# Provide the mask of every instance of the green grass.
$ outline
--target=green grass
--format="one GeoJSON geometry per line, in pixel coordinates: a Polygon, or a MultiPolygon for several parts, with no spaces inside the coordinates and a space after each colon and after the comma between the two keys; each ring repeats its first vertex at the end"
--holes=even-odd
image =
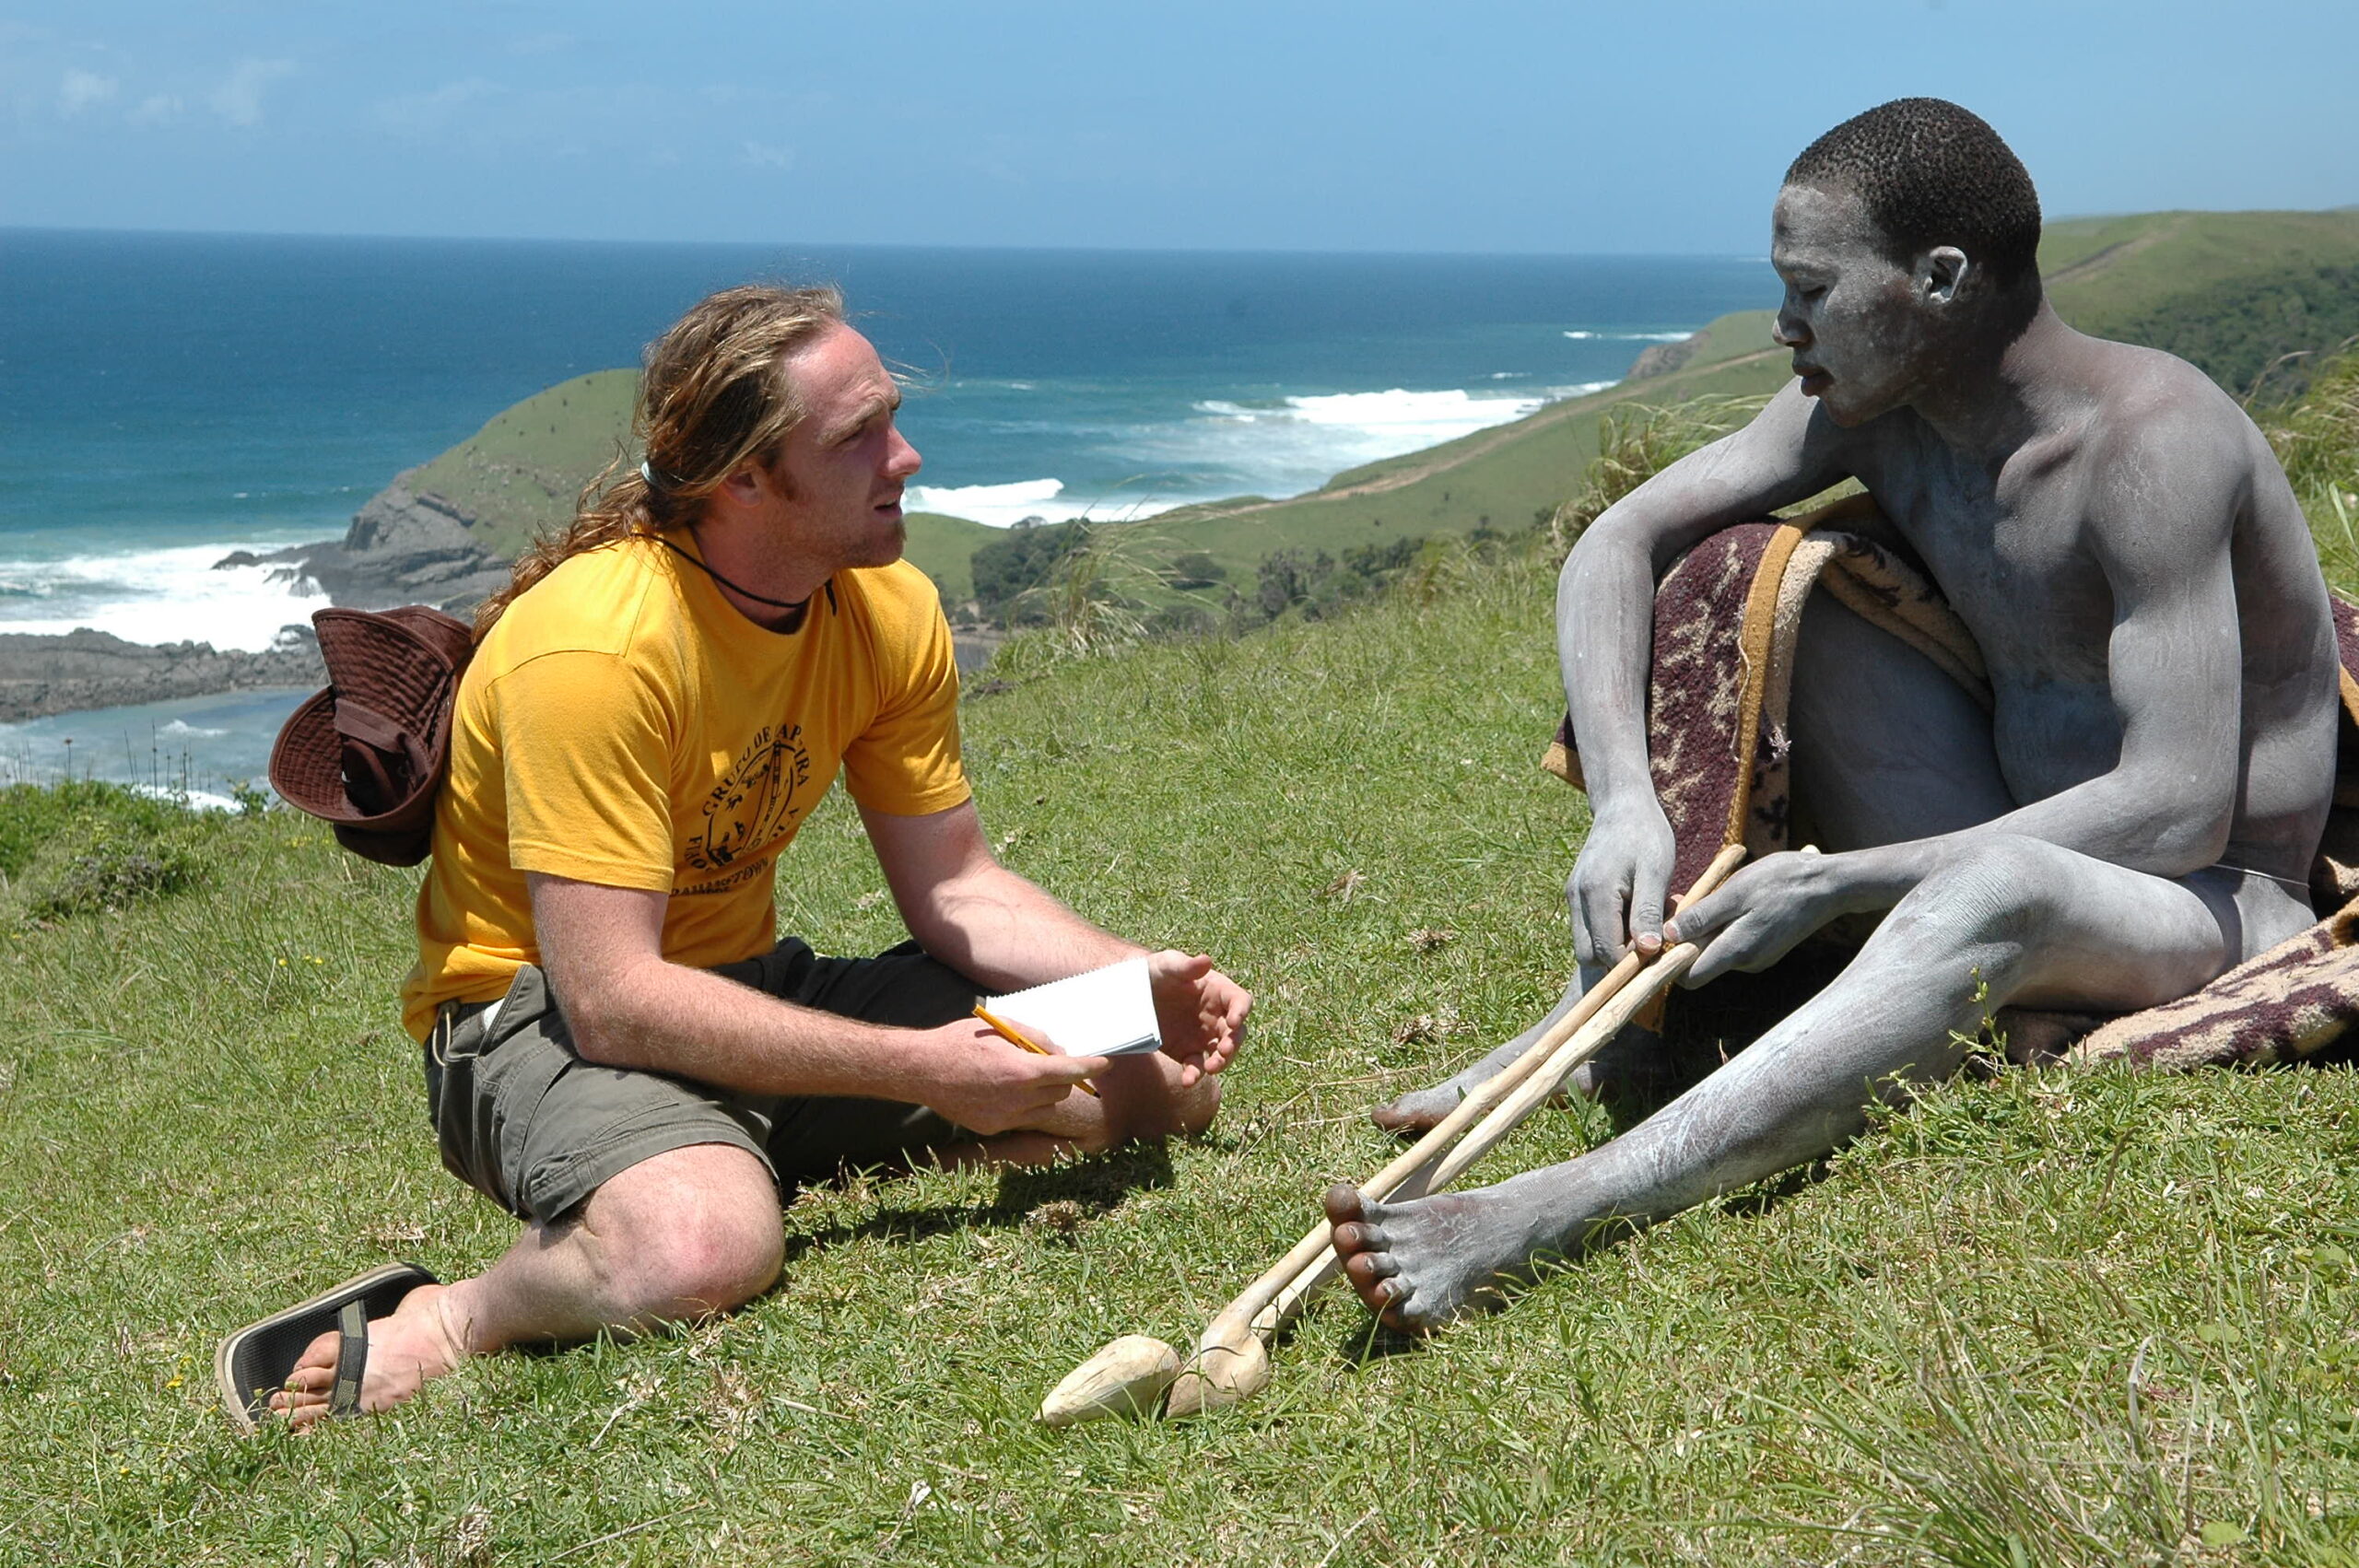
{"type": "MultiPolygon", "coordinates": [[[[1114,929],[1211,949],[1259,996],[1255,1029],[1214,1137],[1041,1174],[879,1178],[804,1198],[787,1216],[787,1283],[731,1319],[674,1338],[475,1363],[407,1410],[302,1440],[233,1438],[208,1386],[211,1343],[233,1325],[389,1257],[463,1274],[496,1258],[512,1226],[438,1168],[421,1113],[417,1052],[393,1023],[416,878],[342,855],[319,825],[283,812],[215,825],[204,888],[0,938],[0,1563],[1980,1563],[2359,1562],[2359,1079],[2340,1069],[2170,1077],[2012,1073],[1942,1089],[1817,1172],[1714,1204],[1547,1280],[1508,1310],[1415,1348],[1376,1340],[1348,1302],[1312,1310],[1260,1400],[1195,1424],[1041,1430],[1030,1412],[1054,1378],[1117,1332],[1181,1339],[1311,1223],[1318,1190],[1388,1157],[1363,1110],[1528,1024],[1555,993],[1566,960],[1560,886],[1585,823],[1580,799],[1533,766],[1555,710],[1544,567],[1477,562],[1372,611],[1233,641],[1168,644],[1068,662],[967,708],[968,752],[991,834],[1008,861],[1114,929]]],[[[831,801],[792,850],[780,922],[832,951],[874,950],[899,934],[851,812],[831,801]]],[[[1485,1165],[1492,1174],[1570,1153],[1605,1129],[1570,1111],[1540,1116],[1485,1165]]]]}

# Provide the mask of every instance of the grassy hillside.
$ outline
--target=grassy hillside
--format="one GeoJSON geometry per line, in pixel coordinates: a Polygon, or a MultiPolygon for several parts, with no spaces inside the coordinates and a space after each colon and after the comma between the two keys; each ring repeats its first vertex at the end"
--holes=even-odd
{"type": "Polygon", "coordinates": [[[1001,530],[964,519],[937,514],[919,512],[905,515],[908,531],[907,557],[921,568],[934,581],[945,603],[960,604],[973,596],[970,562],[974,550],[1003,534],[1001,530]]]}
{"type": "MultiPolygon", "coordinates": [[[[2359,208],[2326,212],[2171,213],[2066,220],[2048,227],[2041,256],[2059,313],[2086,332],[2161,347],[2189,359],[2240,395],[2276,357],[2295,350],[2326,351],[2359,331],[2359,208]]],[[[2299,367],[2271,381],[2275,393],[2297,392],[2307,378],[2299,367]]]]}
{"type": "MultiPolygon", "coordinates": [[[[480,1362],[401,1412],[299,1441],[235,1439],[214,1407],[207,1355],[224,1329],[381,1259],[411,1257],[448,1275],[483,1268],[513,1226],[438,1168],[419,1110],[418,1055],[393,1021],[417,878],[340,854],[319,825],[283,812],[209,825],[205,885],[162,901],[0,931],[0,1425],[10,1464],[0,1556],[7,1563],[845,1564],[1496,1564],[2344,1563],[2359,1562],[2359,1076],[2323,1070],[2173,1077],[2010,1073],[1939,1091],[1820,1170],[1738,1194],[1546,1280],[1508,1310],[1417,1347],[1375,1336],[1352,1303],[1319,1305],[1281,1350],[1262,1399],[1193,1425],[1037,1428],[1031,1409],[1058,1375],[1119,1331],[1180,1339],[1312,1222],[1316,1193],[1389,1157],[1365,1106],[1441,1072],[1538,1016],[1565,971],[1561,882],[1585,823],[1579,798],[1532,766],[1555,709],[1544,568],[1475,566],[1423,599],[1243,639],[1149,647],[1066,666],[967,708],[968,754],[993,838],[1012,863],[1113,928],[1210,949],[1258,994],[1255,1031],[1212,1138],[1035,1175],[883,1176],[807,1195],[787,1213],[787,1282],[735,1317],[681,1336],[480,1362]]],[[[806,825],[780,898],[780,924],[833,951],[874,951],[899,935],[853,814],[837,797],[806,825]]],[[[1566,1155],[1606,1132],[1577,1109],[1542,1114],[1485,1164],[1492,1175],[1566,1155]]]]}
{"type": "Polygon", "coordinates": [[[637,371],[615,369],[578,377],[537,393],[494,416],[478,433],[408,474],[410,487],[443,496],[476,517],[475,534],[487,549],[509,557],[520,552],[536,532],[569,520],[581,487],[628,450],[637,371]]]}

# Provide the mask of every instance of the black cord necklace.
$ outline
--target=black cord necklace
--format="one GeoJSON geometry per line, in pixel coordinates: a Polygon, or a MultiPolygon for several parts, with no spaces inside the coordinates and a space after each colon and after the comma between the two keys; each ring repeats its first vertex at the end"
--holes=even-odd
{"type": "Polygon", "coordinates": [[[802,612],[808,607],[811,594],[801,601],[790,602],[781,601],[760,594],[745,588],[725,577],[698,556],[660,534],[650,534],[655,541],[701,569],[717,583],[745,598],[764,605],[789,612],[802,612]]]}

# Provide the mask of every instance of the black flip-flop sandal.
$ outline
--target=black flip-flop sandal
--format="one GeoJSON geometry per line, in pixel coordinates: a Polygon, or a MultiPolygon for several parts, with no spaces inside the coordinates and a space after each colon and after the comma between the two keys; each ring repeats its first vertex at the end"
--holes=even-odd
{"type": "Polygon", "coordinates": [[[282,1389],[305,1349],[323,1332],[336,1330],[342,1338],[329,1412],[334,1417],[357,1414],[368,1355],[367,1323],[392,1314],[413,1288],[440,1282],[434,1274],[412,1263],[388,1265],[341,1283],[320,1295],[241,1328],[221,1340],[215,1354],[217,1384],[232,1423],[243,1433],[252,1434],[270,1413],[269,1398],[282,1389]]]}

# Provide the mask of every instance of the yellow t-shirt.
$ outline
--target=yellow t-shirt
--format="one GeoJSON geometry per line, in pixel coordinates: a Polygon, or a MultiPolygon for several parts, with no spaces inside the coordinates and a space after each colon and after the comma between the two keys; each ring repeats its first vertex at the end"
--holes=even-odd
{"type": "Polygon", "coordinates": [[[773,874],[776,860],[841,767],[853,799],[870,810],[915,816],[967,801],[957,720],[957,679],[951,638],[932,582],[909,563],[837,572],[791,635],[761,629],[731,607],[703,572],[654,542],[632,541],[571,557],[513,603],[474,653],[456,696],[449,775],[439,798],[429,871],[417,900],[420,958],[403,984],[404,1024],[423,1040],[441,1002],[497,1000],[521,965],[538,961],[525,872],[668,894],[661,951],[673,962],[703,967],[752,956],[774,944],[773,874]]]}

